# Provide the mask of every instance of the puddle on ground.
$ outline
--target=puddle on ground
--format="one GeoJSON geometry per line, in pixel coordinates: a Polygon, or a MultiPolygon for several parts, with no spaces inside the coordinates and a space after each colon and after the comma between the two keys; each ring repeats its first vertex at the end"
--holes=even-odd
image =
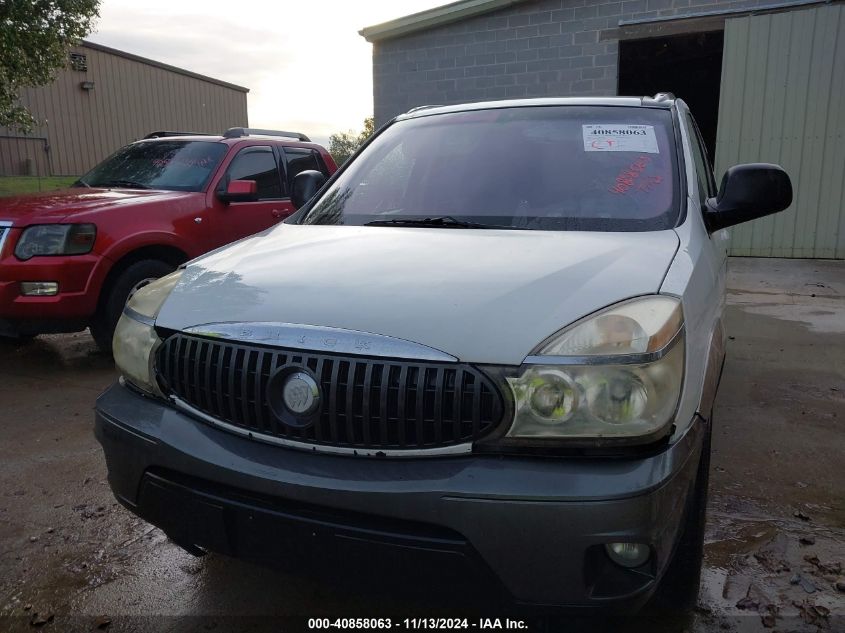
{"type": "Polygon", "coordinates": [[[774,629],[792,631],[845,630],[845,594],[842,590],[843,570],[845,566],[845,529],[816,524],[811,517],[797,510],[792,517],[775,515],[749,501],[738,498],[727,499],[716,496],[710,502],[700,597],[700,607],[737,631],[774,629]]]}
{"type": "Polygon", "coordinates": [[[793,304],[771,303],[754,304],[746,303],[735,303],[734,305],[742,310],[756,315],[767,316],[780,320],[801,323],[811,331],[816,333],[835,334],[845,333],[845,306],[841,305],[836,309],[826,305],[822,307],[811,304],[793,304]]]}

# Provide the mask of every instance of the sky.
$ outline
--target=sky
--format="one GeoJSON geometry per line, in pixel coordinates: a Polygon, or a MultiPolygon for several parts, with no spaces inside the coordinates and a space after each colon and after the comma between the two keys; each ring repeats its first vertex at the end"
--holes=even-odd
{"type": "Polygon", "coordinates": [[[444,4],[450,0],[323,0],[306,2],[286,0],[241,0],[223,2],[219,0],[102,0],[96,31],[86,39],[249,88],[248,102],[250,127],[300,130],[317,141],[327,144],[329,135],[336,132],[361,129],[364,118],[372,114],[372,46],[357,33],[362,28],[444,4]]]}

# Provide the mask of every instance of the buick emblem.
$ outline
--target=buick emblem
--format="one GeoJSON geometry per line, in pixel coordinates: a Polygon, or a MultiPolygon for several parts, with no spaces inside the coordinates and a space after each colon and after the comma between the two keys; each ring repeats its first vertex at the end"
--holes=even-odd
{"type": "Polygon", "coordinates": [[[299,428],[307,426],[312,423],[320,408],[320,388],[316,379],[304,368],[297,366],[289,366],[278,369],[270,378],[267,385],[267,403],[275,417],[286,425],[299,428]]]}
{"type": "Polygon", "coordinates": [[[283,384],[282,396],[284,404],[293,414],[302,416],[310,414],[315,410],[319,403],[319,389],[315,380],[309,375],[303,372],[296,372],[288,376],[283,384]]]}

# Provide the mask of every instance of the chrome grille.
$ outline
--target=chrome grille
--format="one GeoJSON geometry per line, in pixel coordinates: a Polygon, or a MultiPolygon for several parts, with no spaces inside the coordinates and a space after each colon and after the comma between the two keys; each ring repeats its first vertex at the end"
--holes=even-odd
{"type": "Polygon", "coordinates": [[[493,382],[479,370],[466,364],[331,355],[223,341],[177,333],[167,338],[157,354],[157,374],[165,392],[173,395],[205,415],[255,434],[316,445],[374,450],[425,449],[451,446],[473,441],[486,435],[500,422],[503,412],[501,397],[493,382]],[[267,403],[268,382],[279,368],[305,368],[318,381],[322,395],[319,411],[310,423],[302,427],[282,423],[272,412],[267,403]]]}

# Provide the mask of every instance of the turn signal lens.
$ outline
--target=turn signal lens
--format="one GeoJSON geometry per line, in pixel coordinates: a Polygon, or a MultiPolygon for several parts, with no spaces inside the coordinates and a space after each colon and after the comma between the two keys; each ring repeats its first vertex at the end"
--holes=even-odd
{"type": "Polygon", "coordinates": [[[666,296],[648,296],[617,304],[570,326],[541,344],[533,354],[559,356],[610,355],[654,352],[666,346],[680,329],[683,322],[680,300],[666,296]]]}

